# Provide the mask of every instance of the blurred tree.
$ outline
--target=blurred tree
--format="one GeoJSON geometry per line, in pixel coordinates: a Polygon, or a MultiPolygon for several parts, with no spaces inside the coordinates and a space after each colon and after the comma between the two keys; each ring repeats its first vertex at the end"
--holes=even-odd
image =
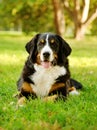
{"type": "Polygon", "coordinates": [[[91,2],[90,4],[90,0],[71,0],[73,1],[69,0],[60,0],[63,2],[65,10],[67,11],[69,15],[72,19],[74,23],[74,28],[75,26],[74,31],[74,35],[76,39],[80,39],[84,37],[86,29],[89,25],[90,24],[97,18],[97,1],[95,0],[91,0],[91,2]]]}
{"type": "Polygon", "coordinates": [[[0,27],[2,30],[2,26],[4,30],[10,29],[21,30],[27,34],[33,32],[50,31],[54,31],[53,24],[54,23],[50,21],[53,21],[53,12],[52,1],[50,0],[49,1],[47,0],[16,0],[15,1],[11,0],[2,0],[0,3],[0,27]],[[48,5],[50,6],[47,6],[48,5]]]}
{"type": "Polygon", "coordinates": [[[24,32],[29,33],[33,31],[39,32],[44,31],[53,31],[53,27],[52,29],[53,23],[51,22],[53,18],[52,16],[54,15],[51,15],[52,11],[52,6],[51,1],[45,0],[37,0],[34,2],[33,2],[30,0],[30,3],[29,1],[25,1],[22,6],[20,10],[17,12],[17,16],[19,20],[20,19],[22,23],[22,28],[24,32]],[[50,6],[45,6],[48,5],[50,6]]]}
{"type": "Polygon", "coordinates": [[[56,31],[59,35],[64,36],[65,30],[65,23],[64,10],[63,3],[59,0],[52,0],[52,2],[54,10],[54,17],[55,19],[54,20],[56,31]]]}
{"type": "MultiPolygon", "coordinates": [[[[63,36],[66,31],[66,27],[64,26],[68,26],[70,31],[72,23],[74,23],[74,36],[78,39],[82,38],[84,35],[88,26],[91,24],[92,26],[96,28],[96,26],[97,20],[95,20],[97,17],[97,0],[53,0],[14,0],[16,1],[10,0],[1,0],[0,3],[0,30],[5,29],[5,30],[14,29],[19,31],[21,30],[26,33],[37,32],[53,31],[54,32],[56,28],[56,31],[57,33],[63,36]],[[55,24],[55,29],[54,27],[55,24]]],[[[95,32],[97,29],[91,29],[94,34],[95,32]]]]}
{"type": "Polygon", "coordinates": [[[0,1],[0,26],[1,24],[0,28],[2,28],[6,30],[17,28],[15,29],[18,30],[19,19],[16,19],[16,15],[17,11],[21,8],[21,5],[22,1],[16,0],[15,2],[11,0],[4,0],[0,1]]]}
{"type": "Polygon", "coordinates": [[[91,32],[92,35],[96,35],[97,37],[97,18],[93,21],[92,26],[90,30],[91,30],[91,32]]]}

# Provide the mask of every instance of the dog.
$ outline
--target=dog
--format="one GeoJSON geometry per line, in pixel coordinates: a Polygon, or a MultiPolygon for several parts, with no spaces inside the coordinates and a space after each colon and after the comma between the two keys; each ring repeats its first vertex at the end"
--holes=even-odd
{"type": "Polygon", "coordinates": [[[29,97],[33,98],[33,99],[38,97],[44,99],[47,97],[49,98],[52,97],[55,99],[60,97],[64,99],[68,96],[69,93],[74,93],[78,94],[78,92],[76,91],[76,87],[77,89],[82,88],[82,84],[79,82],[71,78],[71,76],[69,68],[69,62],[67,57],[69,56],[72,50],[69,44],[60,36],[56,34],[50,33],[39,33],[41,34],[37,34],[26,44],[25,48],[29,55],[26,61],[24,66],[20,77],[17,83],[18,88],[19,92],[19,99],[23,98],[21,97],[25,97],[28,99],[29,97]]]}

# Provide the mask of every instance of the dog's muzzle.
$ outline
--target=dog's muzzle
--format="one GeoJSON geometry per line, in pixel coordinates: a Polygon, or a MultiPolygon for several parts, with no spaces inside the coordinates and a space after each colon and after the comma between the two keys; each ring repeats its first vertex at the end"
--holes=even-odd
{"type": "Polygon", "coordinates": [[[42,68],[49,68],[51,65],[50,56],[52,55],[48,52],[44,52],[42,55],[43,59],[42,57],[41,65],[44,67],[42,68]]]}
{"type": "Polygon", "coordinates": [[[44,52],[43,55],[44,61],[49,61],[50,53],[48,52],[44,52]]]}

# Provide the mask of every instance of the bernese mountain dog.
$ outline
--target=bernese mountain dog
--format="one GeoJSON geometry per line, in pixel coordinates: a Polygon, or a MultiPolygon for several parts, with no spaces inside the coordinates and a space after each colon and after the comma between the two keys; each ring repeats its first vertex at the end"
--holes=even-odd
{"type": "Polygon", "coordinates": [[[55,98],[60,98],[60,97],[65,99],[70,92],[78,94],[78,93],[76,90],[76,88],[82,88],[82,84],[75,80],[70,78],[69,63],[67,58],[70,54],[71,52],[71,48],[67,42],[60,36],[56,34],[48,33],[42,33],[34,36],[31,41],[28,42],[25,47],[27,52],[29,53],[29,55],[26,61],[24,66],[20,77],[17,83],[18,89],[20,93],[19,94],[19,99],[21,99],[23,97],[30,98],[28,97],[34,98],[38,97],[42,98],[46,98],[46,97],[50,98],[50,95],[52,98],[53,94],[55,98]]]}

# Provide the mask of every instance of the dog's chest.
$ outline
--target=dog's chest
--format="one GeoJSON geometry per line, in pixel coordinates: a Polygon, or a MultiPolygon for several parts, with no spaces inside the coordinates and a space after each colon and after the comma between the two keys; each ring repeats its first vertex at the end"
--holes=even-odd
{"type": "Polygon", "coordinates": [[[35,64],[35,68],[36,72],[34,74],[30,76],[30,78],[34,83],[34,85],[31,84],[31,86],[33,90],[36,94],[37,96],[42,97],[47,96],[52,86],[55,82],[58,77],[62,75],[65,75],[66,73],[66,69],[64,67],[56,66],[46,69],[44,69],[44,68],[40,66],[35,64]]]}

